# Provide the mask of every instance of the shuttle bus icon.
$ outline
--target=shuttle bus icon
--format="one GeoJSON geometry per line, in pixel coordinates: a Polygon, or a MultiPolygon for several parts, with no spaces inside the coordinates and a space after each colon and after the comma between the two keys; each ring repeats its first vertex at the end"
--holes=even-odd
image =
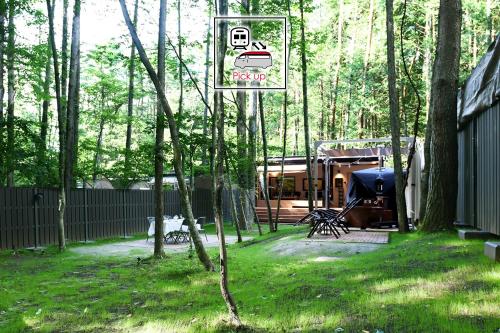
{"type": "Polygon", "coordinates": [[[268,67],[272,66],[272,57],[270,53],[265,51],[248,51],[250,52],[245,52],[241,54],[236,58],[234,63],[235,67],[242,68],[250,67],[255,68],[262,68],[264,69],[268,67]]]}
{"type": "Polygon", "coordinates": [[[231,30],[230,37],[230,42],[233,47],[234,50],[239,49],[247,50],[246,49],[246,48],[250,43],[250,34],[248,29],[244,27],[236,27],[231,30]]]}

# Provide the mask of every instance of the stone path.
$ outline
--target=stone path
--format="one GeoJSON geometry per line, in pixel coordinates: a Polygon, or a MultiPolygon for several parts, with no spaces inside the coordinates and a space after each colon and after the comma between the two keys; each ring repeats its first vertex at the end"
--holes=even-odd
{"type": "MultiPolygon", "coordinates": [[[[119,242],[101,245],[89,245],[71,248],[70,251],[80,254],[86,255],[107,256],[148,256],[152,254],[154,249],[154,240],[150,238],[147,242],[145,239],[119,242]]],[[[189,251],[189,243],[184,243],[182,244],[167,244],[164,248],[166,253],[176,253],[189,251]]],[[[206,247],[218,247],[218,239],[216,235],[207,235],[208,240],[202,235],[200,235],[206,247]]],[[[237,242],[237,236],[226,236],[226,244],[232,244],[237,242]]],[[[252,237],[243,237],[244,242],[246,240],[252,239],[252,237]]]]}
{"type": "Polygon", "coordinates": [[[339,229],[341,235],[338,239],[331,235],[324,235],[316,234],[307,241],[324,241],[344,243],[365,243],[380,244],[384,244],[388,243],[389,237],[389,233],[385,231],[352,231],[348,234],[345,234],[339,229]]]}
{"type": "Polygon", "coordinates": [[[363,231],[352,231],[347,235],[341,232],[341,236],[338,240],[333,236],[316,235],[310,239],[303,236],[291,236],[285,237],[275,242],[269,246],[269,251],[277,255],[284,256],[294,256],[312,259],[315,261],[325,261],[336,260],[361,253],[374,251],[382,247],[388,240],[389,233],[384,231],[367,232],[363,231]]]}

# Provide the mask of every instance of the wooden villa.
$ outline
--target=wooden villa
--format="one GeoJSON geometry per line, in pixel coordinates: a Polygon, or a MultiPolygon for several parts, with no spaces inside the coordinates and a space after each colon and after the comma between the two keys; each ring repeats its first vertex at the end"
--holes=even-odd
{"type": "MultiPolygon", "coordinates": [[[[342,209],[347,203],[349,185],[353,172],[382,167],[385,159],[392,154],[392,148],[386,144],[390,143],[390,139],[369,139],[334,141],[319,141],[315,143],[314,155],[311,159],[311,165],[315,187],[313,195],[315,208],[337,208],[342,209]],[[363,148],[345,148],[354,145],[363,148]]],[[[285,157],[284,164],[283,191],[280,206],[280,222],[293,223],[299,220],[308,213],[308,181],[305,156],[285,157]]],[[[418,219],[420,172],[422,165],[422,157],[417,144],[417,151],[413,159],[412,167],[410,171],[409,184],[406,191],[407,210],[408,219],[418,219]]],[[[276,215],[281,177],[281,157],[268,158],[268,176],[269,196],[272,209],[273,219],[276,215]]],[[[267,208],[262,191],[258,191],[257,204],[257,213],[260,221],[267,221],[267,208]]],[[[402,138],[402,153],[407,154],[411,138],[402,138]]],[[[262,188],[264,167],[260,165],[257,170],[259,178],[260,188],[262,188]]]]}

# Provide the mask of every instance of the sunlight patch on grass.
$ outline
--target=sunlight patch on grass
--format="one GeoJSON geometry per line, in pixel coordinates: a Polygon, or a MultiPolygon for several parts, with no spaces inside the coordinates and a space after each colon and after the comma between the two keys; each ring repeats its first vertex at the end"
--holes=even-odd
{"type": "Polygon", "coordinates": [[[500,309],[496,303],[484,301],[482,302],[456,303],[452,303],[450,306],[450,311],[452,315],[469,316],[478,316],[485,317],[500,318],[500,309]]]}
{"type": "Polygon", "coordinates": [[[130,323],[124,322],[119,322],[114,325],[114,327],[117,331],[144,333],[165,333],[178,332],[180,333],[189,331],[189,327],[182,323],[178,322],[168,322],[157,320],[152,320],[138,326],[131,325],[130,323]]]}
{"type": "Polygon", "coordinates": [[[480,276],[481,279],[497,284],[497,286],[500,286],[500,265],[496,265],[498,266],[494,267],[494,270],[482,272],[480,276]]]}

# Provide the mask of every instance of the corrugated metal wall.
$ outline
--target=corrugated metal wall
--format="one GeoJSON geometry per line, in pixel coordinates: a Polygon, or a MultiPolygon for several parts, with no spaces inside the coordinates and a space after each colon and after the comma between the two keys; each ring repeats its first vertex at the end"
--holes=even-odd
{"type": "MultiPolygon", "coordinates": [[[[140,232],[146,232],[149,226],[146,217],[154,215],[154,202],[153,191],[137,190],[72,189],[68,194],[65,220],[66,238],[71,241],[80,241],[134,234],[140,232]]],[[[20,188],[0,188],[0,249],[20,248],[53,244],[57,243],[57,219],[58,191],[54,189],[20,188]]],[[[206,216],[208,221],[213,221],[213,210],[210,190],[198,189],[193,194],[193,213],[195,217],[206,216]]],[[[181,213],[180,201],[177,191],[165,191],[164,203],[166,215],[175,215],[181,213]]],[[[223,213],[225,219],[231,219],[228,191],[224,191],[223,200],[223,213]]]]}
{"type": "Polygon", "coordinates": [[[476,203],[477,226],[482,229],[498,235],[500,235],[500,103],[496,103],[492,108],[484,112],[476,119],[477,127],[477,205],[476,203]]]}
{"type": "Polygon", "coordinates": [[[483,112],[469,123],[458,133],[459,161],[457,216],[458,221],[471,225],[500,236],[500,103],[496,103],[493,107],[483,112]]]}

